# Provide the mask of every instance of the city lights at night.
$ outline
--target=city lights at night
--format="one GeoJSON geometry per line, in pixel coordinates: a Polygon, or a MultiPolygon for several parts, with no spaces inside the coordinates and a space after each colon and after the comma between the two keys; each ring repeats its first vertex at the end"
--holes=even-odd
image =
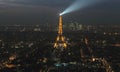
{"type": "Polygon", "coordinates": [[[119,21],[120,13],[120,1],[118,0],[0,0],[0,72],[119,72],[120,70],[120,19],[119,21]]]}

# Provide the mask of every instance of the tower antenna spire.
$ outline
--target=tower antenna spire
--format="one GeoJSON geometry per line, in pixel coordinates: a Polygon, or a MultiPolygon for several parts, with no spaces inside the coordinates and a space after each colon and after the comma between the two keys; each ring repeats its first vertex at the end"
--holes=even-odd
{"type": "Polygon", "coordinates": [[[58,34],[61,35],[62,35],[63,31],[62,20],[62,16],[60,16],[59,21],[59,25],[58,34]]]}

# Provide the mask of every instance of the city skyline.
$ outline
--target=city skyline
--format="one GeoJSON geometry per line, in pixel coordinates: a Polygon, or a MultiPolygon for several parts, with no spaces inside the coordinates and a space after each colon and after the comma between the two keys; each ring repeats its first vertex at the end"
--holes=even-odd
{"type": "Polygon", "coordinates": [[[119,72],[120,70],[120,19],[119,21],[120,13],[120,1],[118,0],[0,0],[0,72],[119,72]]]}
{"type": "MultiPolygon", "coordinates": [[[[0,0],[0,25],[3,24],[7,25],[20,24],[44,24],[48,23],[52,25],[53,24],[57,23],[58,17],[60,12],[61,12],[69,6],[75,1],[71,0],[0,0]],[[52,20],[51,18],[52,16],[52,20]]],[[[96,5],[87,7],[83,9],[77,11],[63,16],[64,20],[64,22],[69,22],[69,21],[82,23],[83,24],[105,24],[109,25],[109,24],[113,25],[115,24],[119,25],[120,23],[119,19],[120,13],[120,8],[119,10],[120,2],[119,0],[105,0],[105,1],[96,5]]]]}

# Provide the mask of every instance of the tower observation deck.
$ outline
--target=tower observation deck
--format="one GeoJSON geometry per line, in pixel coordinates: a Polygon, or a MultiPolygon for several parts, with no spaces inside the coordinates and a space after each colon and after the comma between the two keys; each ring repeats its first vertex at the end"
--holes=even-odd
{"type": "Polygon", "coordinates": [[[67,47],[67,44],[64,36],[63,35],[63,27],[62,20],[62,16],[60,14],[59,21],[58,34],[56,41],[54,44],[54,48],[59,49],[63,49],[67,47]]]}

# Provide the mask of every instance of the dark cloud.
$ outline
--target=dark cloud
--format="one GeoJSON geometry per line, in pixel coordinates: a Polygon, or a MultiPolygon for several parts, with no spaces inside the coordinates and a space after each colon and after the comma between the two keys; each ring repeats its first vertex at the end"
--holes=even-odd
{"type": "Polygon", "coordinates": [[[56,6],[67,5],[72,2],[73,2],[73,0],[69,1],[71,0],[0,0],[0,5],[4,5],[8,6],[12,5],[13,6],[39,6],[43,5],[48,6],[56,6]]]}
{"type": "MultiPolygon", "coordinates": [[[[58,16],[58,12],[59,13],[62,11],[75,1],[76,0],[0,0],[0,24],[44,24],[49,22],[51,24],[57,23],[58,16]]],[[[64,16],[65,22],[69,22],[74,21],[79,22],[85,24],[120,24],[120,21],[118,20],[120,16],[120,0],[102,0],[105,1],[101,3],[90,7],[87,7],[79,11],[74,12],[66,15],[64,16]]]]}

